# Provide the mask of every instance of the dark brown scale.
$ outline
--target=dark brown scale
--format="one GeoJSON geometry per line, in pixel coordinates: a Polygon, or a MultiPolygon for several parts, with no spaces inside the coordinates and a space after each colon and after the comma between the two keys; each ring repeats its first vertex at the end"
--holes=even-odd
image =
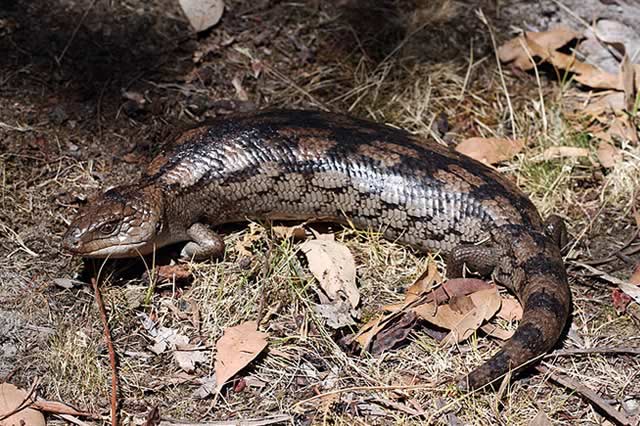
{"type": "Polygon", "coordinates": [[[160,188],[164,195],[165,219],[176,235],[198,221],[214,225],[251,219],[318,219],[345,222],[348,217],[357,227],[381,230],[386,236],[425,251],[437,249],[449,256],[450,271],[458,275],[463,263],[481,272],[493,271],[495,278],[515,292],[525,307],[524,317],[515,335],[496,356],[470,374],[460,385],[476,388],[487,384],[550,349],[557,342],[569,314],[570,296],[559,247],[545,232],[543,223],[531,201],[512,184],[489,167],[431,141],[420,141],[405,131],[366,121],[335,114],[301,111],[266,111],[253,114],[223,118],[182,138],[177,147],[157,160],[141,185],[160,188]],[[487,240],[483,245],[472,245],[487,240]]]}

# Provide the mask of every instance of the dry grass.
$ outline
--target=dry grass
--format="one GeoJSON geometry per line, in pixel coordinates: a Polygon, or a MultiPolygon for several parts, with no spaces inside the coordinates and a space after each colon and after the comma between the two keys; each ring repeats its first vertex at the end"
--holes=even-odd
{"type": "MultiPolygon", "coordinates": [[[[159,406],[163,416],[188,419],[257,417],[278,411],[293,414],[296,424],[456,424],[526,424],[540,409],[558,424],[603,424],[602,416],[573,392],[556,386],[539,373],[512,382],[502,393],[460,394],[451,383],[499,349],[499,343],[479,334],[455,347],[443,348],[419,328],[404,346],[378,357],[351,355],[337,344],[338,337],[311,309],[317,301],[315,282],[298,250],[300,243],[274,237],[266,224],[253,224],[226,235],[227,251],[224,260],[190,264],[192,283],[154,282],[144,275],[139,261],[111,263],[103,269],[103,288],[118,358],[124,423],[139,424],[151,407],[159,406]],[[211,349],[226,327],[263,316],[261,329],[269,333],[269,349],[241,374],[251,382],[242,392],[227,388],[217,398],[193,399],[200,378],[213,374],[213,350],[209,351],[209,361],[191,374],[181,372],[169,353],[155,355],[146,348],[151,342],[136,314],[143,311],[165,326],[173,328],[211,349]]],[[[607,256],[631,228],[631,208],[640,178],[639,148],[623,143],[623,160],[606,174],[588,158],[543,161],[540,154],[550,146],[595,147],[595,142],[564,101],[576,89],[546,79],[524,78],[497,71],[493,55],[428,63],[416,59],[421,32],[415,25],[378,62],[363,44],[331,51],[334,34],[350,34],[349,26],[324,9],[319,12],[293,4],[274,9],[273,16],[286,12],[295,18],[271,40],[271,55],[251,44],[252,29],[237,33],[238,43],[222,50],[221,77],[241,73],[250,100],[261,98],[271,106],[312,107],[343,111],[408,129],[422,136],[456,140],[470,136],[510,136],[512,125],[501,77],[505,79],[518,136],[527,142],[525,151],[499,168],[519,183],[544,215],[556,212],[568,219],[572,234],[578,237],[568,258],[607,256]],[[318,50],[316,61],[303,61],[304,49],[287,55],[291,37],[318,50]],[[266,61],[262,76],[254,81],[251,58],[266,61]],[[440,135],[435,124],[443,113],[448,119],[449,135],[440,135]],[[332,32],[324,42],[320,30],[332,32]]],[[[51,327],[52,335],[19,344],[19,367],[14,378],[26,387],[36,374],[41,377],[45,396],[106,414],[109,370],[99,321],[90,290],[82,286],[64,290],[49,285],[51,279],[84,270],[79,261],[60,254],[56,246],[78,196],[135,175],[138,167],[100,156],[97,161],[73,158],[66,141],[56,138],[56,127],[37,122],[27,127],[17,119],[31,109],[30,103],[0,96],[0,135],[14,142],[0,156],[0,269],[20,277],[2,299],[24,314],[29,325],[51,327]],[[54,148],[46,157],[36,148],[15,148],[36,145],[42,134],[54,148]]],[[[425,268],[426,258],[375,234],[346,228],[337,230],[335,238],[346,243],[356,258],[364,321],[376,313],[380,306],[403,299],[403,290],[425,268]]],[[[571,270],[574,318],[563,348],[637,345],[637,323],[628,315],[619,316],[610,306],[610,289],[571,270]]],[[[637,382],[638,361],[626,356],[589,355],[546,360],[551,369],[573,377],[617,404],[640,393],[637,382]]],[[[219,87],[195,81],[189,91],[175,91],[156,84],[144,87],[178,98],[170,112],[184,117],[186,98],[197,91],[213,98],[229,97],[231,79],[219,78],[219,87]]],[[[116,147],[122,138],[138,138],[147,128],[135,120],[102,121],[105,146],[116,147]]],[[[95,137],[93,128],[71,131],[74,143],[86,148],[95,137]]],[[[448,22],[450,1],[435,10],[438,22],[448,22]]],[[[624,277],[631,265],[618,262],[607,270],[624,277]]],[[[210,36],[224,40],[234,29],[228,25],[210,36]]],[[[420,20],[405,10],[396,19],[420,20]]]]}

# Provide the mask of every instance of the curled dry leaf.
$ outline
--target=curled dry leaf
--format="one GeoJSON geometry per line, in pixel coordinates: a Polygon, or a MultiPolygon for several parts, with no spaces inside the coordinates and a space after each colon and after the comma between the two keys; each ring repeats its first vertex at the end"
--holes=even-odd
{"type": "Polygon", "coordinates": [[[216,392],[219,392],[227,381],[244,368],[266,348],[268,334],[258,331],[256,321],[249,321],[233,327],[227,328],[222,336],[216,344],[217,353],[215,358],[216,392]]]}
{"type": "Polygon", "coordinates": [[[222,16],[224,9],[224,0],[179,0],[179,3],[190,24],[197,33],[208,29],[217,24],[222,16]]]}
{"type": "Polygon", "coordinates": [[[427,268],[405,292],[405,303],[409,303],[426,293],[430,291],[438,284],[442,281],[442,277],[438,271],[436,262],[430,256],[427,268]]]}
{"type": "Polygon", "coordinates": [[[18,408],[27,405],[30,400],[28,392],[18,388],[15,385],[7,383],[0,383],[0,420],[0,426],[26,425],[33,426],[45,426],[45,420],[43,414],[39,411],[32,408],[26,408],[4,419],[1,418],[14,411],[18,408]]]}
{"type": "Polygon", "coordinates": [[[356,284],[356,271],[355,262],[353,256],[347,247],[339,242],[327,240],[311,240],[301,244],[301,249],[308,259],[309,265],[309,269],[319,282],[320,286],[329,298],[334,301],[340,298],[346,298],[354,309],[358,305],[360,298],[360,294],[356,284]]]}
{"type": "Polygon", "coordinates": [[[538,44],[543,50],[552,51],[559,49],[573,40],[581,37],[581,34],[565,26],[559,26],[548,31],[542,32],[526,32],[524,37],[520,36],[510,40],[503,45],[499,47],[498,52],[499,57],[502,62],[514,62],[515,66],[523,70],[527,70],[533,68],[534,64],[532,64],[527,53],[524,48],[526,45],[526,40],[532,40],[538,44]]]}
{"type": "Polygon", "coordinates": [[[455,147],[457,151],[470,157],[487,164],[495,164],[512,158],[524,148],[524,143],[520,140],[501,138],[489,138],[473,137],[464,140],[455,147]]]}
{"type": "Polygon", "coordinates": [[[271,229],[274,235],[278,237],[283,239],[304,240],[306,237],[306,231],[303,225],[297,225],[293,226],[272,226],[271,229]]]}

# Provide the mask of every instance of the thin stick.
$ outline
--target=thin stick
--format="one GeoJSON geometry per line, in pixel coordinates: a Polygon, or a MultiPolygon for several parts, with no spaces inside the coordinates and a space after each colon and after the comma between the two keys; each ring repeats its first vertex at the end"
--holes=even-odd
{"type": "Polygon", "coordinates": [[[59,56],[54,57],[59,67],[61,64],[61,62],[72,43],[76,36],[80,28],[84,22],[88,14],[94,6],[97,0],[93,0],[81,18],[74,30],[71,36],[67,42],[63,50],[59,56]]]}
{"type": "Polygon", "coordinates": [[[111,426],[118,426],[117,412],[118,408],[118,403],[117,399],[118,395],[118,388],[117,383],[118,381],[116,363],[116,358],[110,331],[107,318],[105,306],[96,279],[92,277],[91,283],[94,290],[96,301],[100,312],[100,316],[103,324],[104,334],[109,356],[111,371],[111,426]]]}
{"type": "Polygon", "coordinates": [[[558,350],[544,356],[544,358],[552,358],[558,356],[588,355],[589,354],[625,354],[640,355],[640,348],[622,347],[603,347],[585,348],[575,349],[558,350]]]}
{"type": "Polygon", "coordinates": [[[617,424],[624,425],[631,425],[631,419],[616,409],[608,403],[594,391],[581,383],[567,376],[557,374],[553,372],[548,368],[544,366],[536,366],[535,369],[546,376],[551,380],[569,389],[574,391],[606,413],[610,420],[614,420],[617,424]]]}

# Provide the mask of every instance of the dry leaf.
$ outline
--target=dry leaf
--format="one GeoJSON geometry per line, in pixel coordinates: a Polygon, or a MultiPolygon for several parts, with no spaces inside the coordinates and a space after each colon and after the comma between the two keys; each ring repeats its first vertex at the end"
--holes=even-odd
{"type": "Polygon", "coordinates": [[[529,422],[528,426],[552,426],[552,424],[547,415],[541,410],[539,410],[536,416],[529,422]]]}
{"type": "Polygon", "coordinates": [[[417,315],[413,312],[407,312],[399,318],[399,320],[385,328],[376,334],[371,343],[369,351],[374,355],[378,355],[391,349],[401,342],[404,341],[416,324],[417,315]]]}
{"type": "Polygon", "coordinates": [[[306,232],[305,228],[301,225],[297,225],[293,226],[272,226],[271,229],[275,236],[283,239],[304,240],[306,237],[306,232]]]}
{"type": "Polygon", "coordinates": [[[406,290],[404,302],[409,303],[426,293],[432,290],[434,286],[442,281],[442,278],[438,271],[436,262],[431,258],[429,258],[429,262],[427,268],[413,284],[406,290]]]}
{"type": "Polygon", "coordinates": [[[479,328],[489,336],[505,341],[511,338],[515,334],[515,330],[506,330],[502,328],[495,324],[484,324],[479,328]]]}
{"type": "MultiPolygon", "coordinates": [[[[619,113],[625,109],[625,100],[624,93],[620,92],[612,92],[599,96],[595,96],[589,99],[589,103],[583,111],[597,118],[604,113],[610,113],[608,112],[619,113]]],[[[607,117],[601,121],[608,123],[609,118],[607,117]]]]}
{"type": "Polygon", "coordinates": [[[500,309],[496,315],[498,317],[508,321],[520,320],[523,314],[523,310],[522,306],[516,298],[510,297],[503,297],[501,303],[500,309]]]}
{"type": "Polygon", "coordinates": [[[613,122],[609,128],[608,133],[612,136],[622,140],[629,141],[635,144],[638,144],[638,134],[634,123],[630,122],[626,117],[616,117],[613,122]]]}
{"type": "Polygon", "coordinates": [[[470,157],[487,164],[495,164],[512,158],[524,148],[524,143],[519,140],[500,138],[489,138],[474,137],[463,140],[456,148],[457,151],[470,157]]]}
{"type": "Polygon", "coordinates": [[[617,162],[621,160],[622,155],[617,147],[610,143],[604,140],[601,140],[598,145],[597,152],[597,156],[600,163],[604,168],[611,168],[615,166],[617,162]]]}
{"type": "Polygon", "coordinates": [[[207,361],[206,352],[199,350],[194,346],[189,343],[189,339],[186,335],[181,334],[175,329],[157,325],[146,313],[138,313],[137,315],[141,320],[144,327],[155,342],[153,345],[147,348],[158,355],[169,349],[173,352],[174,359],[183,370],[187,372],[191,372],[195,370],[196,363],[203,363],[207,361]]]}
{"type": "Polygon", "coordinates": [[[501,303],[500,297],[495,286],[491,286],[491,288],[478,291],[467,296],[458,297],[454,297],[449,304],[436,307],[434,303],[421,305],[413,309],[417,315],[426,321],[440,327],[452,331],[443,339],[443,344],[448,344],[462,341],[469,337],[483,322],[493,317],[500,307],[501,303]]]}
{"type": "Polygon", "coordinates": [[[521,70],[530,70],[534,66],[528,56],[540,58],[544,62],[548,62],[557,68],[575,73],[574,79],[580,83],[593,88],[622,90],[619,75],[604,71],[592,65],[577,60],[574,55],[569,55],[556,50],[577,35],[567,28],[556,32],[538,33],[528,33],[510,41],[502,47],[502,51],[500,55],[501,60],[505,62],[511,62],[521,70]]]}
{"type": "MultiPolygon", "coordinates": [[[[0,419],[5,415],[24,405],[29,395],[26,391],[18,388],[15,385],[7,383],[0,383],[0,419]]],[[[26,425],[33,426],[45,426],[45,420],[42,413],[32,408],[26,408],[0,421],[0,426],[26,425]]]]}
{"type": "Polygon", "coordinates": [[[179,3],[189,22],[196,32],[201,32],[213,26],[219,22],[224,10],[224,0],[179,0],[179,3]]]}
{"type": "Polygon", "coordinates": [[[632,298],[633,298],[636,303],[640,303],[640,286],[628,283],[619,283],[619,288],[626,294],[632,298]]]}
{"type": "Polygon", "coordinates": [[[156,269],[157,276],[160,280],[173,282],[174,281],[183,281],[188,280],[191,276],[191,272],[190,268],[188,264],[177,264],[173,265],[166,265],[158,266],[156,269]]]}
{"type": "Polygon", "coordinates": [[[360,294],[356,284],[356,271],[355,262],[353,256],[347,247],[339,242],[327,240],[310,240],[302,244],[300,248],[305,254],[309,263],[309,269],[319,282],[320,286],[326,294],[332,300],[337,300],[341,297],[346,298],[354,309],[358,305],[360,298],[360,294]]]}
{"type": "Polygon", "coordinates": [[[268,334],[258,331],[256,321],[249,321],[233,327],[227,328],[222,336],[216,344],[215,372],[217,380],[216,391],[219,392],[225,383],[246,366],[262,352],[267,345],[267,340],[268,334]]]}
{"type": "Polygon", "coordinates": [[[627,53],[625,54],[620,67],[620,72],[621,86],[624,93],[625,103],[625,107],[627,111],[632,111],[635,103],[636,98],[635,75],[635,69],[627,53]]]}
{"type": "Polygon", "coordinates": [[[332,303],[316,304],[313,306],[313,310],[319,315],[326,320],[326,324],[333,329],[338,329],[346,326],[355,325],[356,323],[354,317],[356,315],[349,302],[342,300],[337,300],[332,303]]]}
{"type": "Polygon", "coordinates": [[[510,40],[498,49],[499,58],[503,62],[510,62],[514,61],[514,65],[521,69],[526,70],[533,68],[528,55],[523,48],[523,42],[526,47],[526,39],[534,40],[542,48],[549,51],[557,50],[573,40],[580,37],[580,33],[576,32],[565,26],[560,26],[545,32],[526,32],[526,38],[520,36],[510,40]]]}
{"type": "Polygon", "coordinates": [[[637,265],[636,263],[634,270],[632,274],[628,280],[629,283],[636,285],[640,285],[640,263],[638,263],[637,265]]]}
{"type": "Polygon", "coordinates": [[[383,315],[378,315],[367,322],[360,330],[356,335],[353,340],[357,342],[363,350],[366,350],[377,333],[383,329],[387,321],[391,317],[383,315]]]}
{"type": "Polygon", "coordinates": [[[568,157],[572,158],[579,157],[585,157],[589,156],[589,150],[586,148],[575,147],[565,146],[553,146],[555,147],[550,147],[545,150],[542,155],[544,160],[549,160],[568,157]]]}

